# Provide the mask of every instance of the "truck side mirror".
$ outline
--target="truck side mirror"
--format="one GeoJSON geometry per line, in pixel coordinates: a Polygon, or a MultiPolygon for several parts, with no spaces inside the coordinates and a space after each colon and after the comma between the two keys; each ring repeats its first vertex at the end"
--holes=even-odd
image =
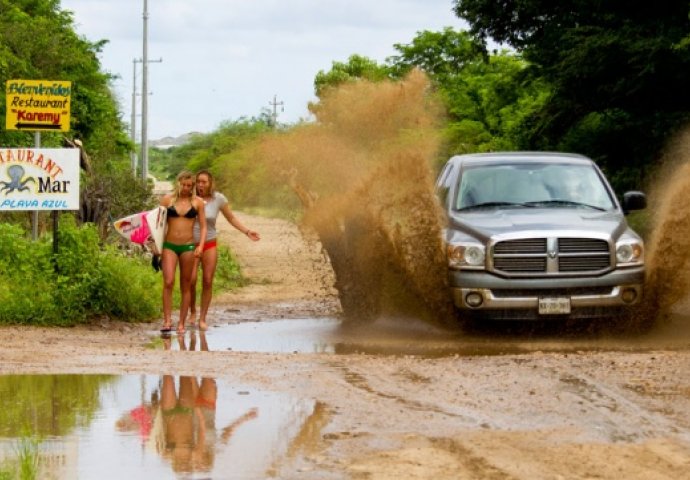
{"type": "Polygon", "coordinates": [[[645,194],[641,192],[637,191],[630,191],[624,193],[623,198],[623,202],[622,207],[625,213],[636,210],[641,210],[647,207],[647,202],[645,194]]]}

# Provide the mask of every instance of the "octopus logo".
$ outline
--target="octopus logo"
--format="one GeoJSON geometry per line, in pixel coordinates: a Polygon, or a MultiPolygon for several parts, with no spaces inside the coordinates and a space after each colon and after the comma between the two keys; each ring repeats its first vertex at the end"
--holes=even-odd
{"type": "Polygon", "coordinates": [[[10,180],[9,182],[4,181],[0,181],[1,186],[0,188],[0,192],[4,191],[6,195],[14,191],[18,191],[20,192],[30,190],[26,185],[30,182],[36,183],[36,180],[32,177],[24,178],[25,171],[23,167],[19,165],[11,165],[6,169],[6,173],[10,180]]]}

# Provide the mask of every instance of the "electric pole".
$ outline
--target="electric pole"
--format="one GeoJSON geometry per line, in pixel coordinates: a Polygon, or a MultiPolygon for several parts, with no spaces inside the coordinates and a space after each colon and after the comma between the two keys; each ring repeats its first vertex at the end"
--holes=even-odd
{"type": "MultiPolygon", "coordinates": [[[[133,59],[133,84],[132,95],[131,118],[131,139],[134,146],[136,147],[136,106],[137,86],[136,63],[142,63],[142,59],[133,59]]],[[[138,160],[137,155],[136,148],[130,153],[131,161],[131,166],[133,174],[136,178],[137,160],[138,160]]]]}
{"type": "Polygon", "coordinates": [[[274,95],[273,100],[273,101],[268,104],[272,106],[272,126],[275,128],[277,125],[277,107],[281,105],[281,112],[284,112],[284,102],[282,101],[278,102],[277,99],[277,95],[274,95]]]}
{"type": "Polygon", "coordinates": [[[143,21],[143,49],[142,62],[143,66],[142,77],[142,124],[141,137],[142,180],[145,186],[147,182],[148,166],[148,143],[147,130],[148,100],[148,47],[147,43],[148,29],[148,1],[144,0],[143,21]]]}
{"type": "Polygon", "coordinates": [[[143,30],[142,81],[142,123],[141,136],[142,180],[146,184],[148,173],[148,96],[150,93],[148,90],[148,63],[158,63],[162,62],[162,58],[158,60],[148,60],[148,1],[144,0],[143,21],[143,30]]]}

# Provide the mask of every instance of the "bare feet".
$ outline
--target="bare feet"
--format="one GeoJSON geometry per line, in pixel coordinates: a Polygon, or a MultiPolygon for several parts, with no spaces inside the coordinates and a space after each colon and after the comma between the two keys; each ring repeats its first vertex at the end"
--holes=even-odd
{"type": "Polygon", "coordinates": [[[197,321],[196,312],[194,311],[190,311],[189,313],[188,322],[190,327],[196,327],[197,325],[197,321]]]}
{"type": "Polygon", "coordinates": [[[163,334],[167,334],[171,333],[173,329],[172,328],[171,321],[164,321],[164,323],[162,327],[160,328],[160,332],[163,334]]]}
{"type": "Polygon", "coordinates": [[[200,317],[198,326],[201,331],[206,331],[208,328],[205,318],[201,318],[200,317]]]}
{"type": "Polygon", "coordinates": [[[177,330],[178,335],[184,335],[185,333],[185,325],[183,324],[178,323],[177,330]]]}

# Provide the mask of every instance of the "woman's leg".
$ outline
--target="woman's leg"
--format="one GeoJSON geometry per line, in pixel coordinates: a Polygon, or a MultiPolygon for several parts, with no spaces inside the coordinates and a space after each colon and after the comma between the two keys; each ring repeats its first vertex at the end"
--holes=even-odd
{"type": "Polygon", "coordinates": [[[189,319],[190,325],[196,325],[196,320],[197,316],[196,309],[196,301],[197,283],[198,271],[200,263],[200,259],[195,256],[194,264],[190,280],[190,287],[191,295],[190,300],[189,319]]]}
{"type": "Polygon", "coordinates": [[[170,410],[174,408],[177,402],[177,397],[175,384],[173,375],[164,375],[162,378],[161,394],[160,407],[164,412],[170,410]]]}
{"type": "Polygon", "coordinates": [[[208,345],[204,331],[200,331],[199,333],[200,341],[200,351],[209,351],[208,345]]]}
{"type": "Polygon", "coordinates": [[[174,285],[176,269],[178,260],[177,254],[171,250],[167,249],[163,249],[161,256],[161,262],[163,282],[163,289],[162,296],[164,320],[163,328],[170,328],[172,324],[171,313],[172,315],[172,293],[174,285]]]}
{"type": "Polygon", "coordinates": [[[178,333],[184,333],[186,319],[190,304],[191,298],[190,281],[195,258],[193,251],[189,251],[180,254],[179,258],[180,266],[180,287],[182,295],[180,309],[179,323],[177,329],[178,333]]]}
{"type": "Polygon", "coordinates": [[[216,269],[218,255],[217,248],[212,248],[205,251],[202,257],[202,268],[203,272],[202,281],[202,289],[200,310],[199,323],[199,327],[202,331],[207,329],[207,324],[206,319],[212,297],[213,281],[216,269]]]}

